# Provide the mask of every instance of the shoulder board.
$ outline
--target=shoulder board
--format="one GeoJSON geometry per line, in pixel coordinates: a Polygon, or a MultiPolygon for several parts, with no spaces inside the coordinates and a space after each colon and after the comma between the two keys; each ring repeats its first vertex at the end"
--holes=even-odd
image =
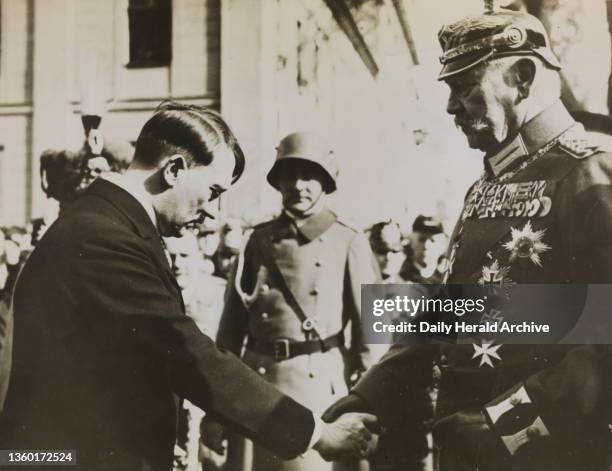
{"type": "Polygon", "coordinates": [[[264,221],[253,225],[252,228],[253,230],[262,229],[269,226],[276,221],[276,216],[275,218],[264,221]]]}
{"type": "Polygon", "coordinates": [[[598,152],[599,147],[588,134],[581,125],[577,125],[564,132],[558,139],[558,144],[561,149],[576,159],[584,159],[598,152]]]}
{"type": "Polygon", "coordinates": [[[356,228],[356,224],[351,219],[343,217],[340,217],[336,215],[336,222],[337,222],[343,226],[346,227],[354,232],[361,232],[356,228]]]}

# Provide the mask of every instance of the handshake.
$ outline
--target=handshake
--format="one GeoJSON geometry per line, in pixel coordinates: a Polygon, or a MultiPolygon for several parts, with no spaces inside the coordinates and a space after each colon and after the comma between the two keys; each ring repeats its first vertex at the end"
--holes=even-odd
{"type": "Polygon", "coordinates": [[[334,461],[355,458],[366,458],[372,456],[376,450],[378,444],[379,434],[383,431],[376,416],[370,413],[364,401],[354,394],[349,394],[331,405],[322,416],[324,423],[318,440],[313,447],[326,461],[334,461]]]}
{"type": "MultiPolygon", "coordinates": [[[[350,394],[332,405],[322,416],[323,422],[319,422],[318,439],[312,446],[321,456],[325,461],[336,461],[371,457],[378,446],[378,435],[382,430],[376,416],[364,410],[364,404],[357,396],[350,394]]],[[[221,456],[225,456],[225,428],[217,422],[205,417],[201,425],[201,440],[206,447],[221,456]]]]}
{"type": "Polygon", "coordinates": [[[323,423],[319,438],[312,447],[327,461],[334,461],[355,458],[366,458],[372,455],[376,449],[378,442],[378,435],[380,428],[377,417],[369,413],[355,412],[346,412],[331,423],[323,423]]]}

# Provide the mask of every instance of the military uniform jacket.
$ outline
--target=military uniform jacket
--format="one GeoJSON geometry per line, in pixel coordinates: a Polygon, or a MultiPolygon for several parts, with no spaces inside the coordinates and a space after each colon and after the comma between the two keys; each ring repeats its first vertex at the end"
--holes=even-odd
{"type": "Polygon", "coordinates": [[[180,291],[169,266],[156,228],[140,203],[128,193],[110,182],[98,180],[49,229],[25,265],[14,293],[14,338],[13,365],[5,407],[0,423],[0,446],[5,449],[76,449],[78,470],[139,470],[167,471],[171,468],[176,430],[178,396],[183,397],[285,458],[295,457],[307,449],[314,426],[312,413],[274,388],[245,366],[232,354],[220,351],[211,339],[205,336],[185,313],[180,291]]]}
{"type": "Polygon", "coordinates": [[[303,328],[302,322],[290,306],[262,260],[262,237],[268,238],[268,247],[288,287],[305,314],[316,322],[316,328],[322,337],[329,337],[344,331],[346,344],[341,347],[342,357],[338,349],[276,361],[268,355],[245,353],[245,361],[288,394],[315,409],[325,410],[335,389],[339,391],[345,388],[343,368],[346,372],[366,369],[368,351],[362,340],[360,317],[360,284],[377,281],[378,273],[371,250],[364,236],[338,220],[335,214],[328,210],[324,210],[305,221],[299,228],[285,213],[273,220],[256,226],[237,262],[237,272],[230,282],[217,339],[218,345],[240,354],[245,337],[249,336],[252,342],[269,342],[285,339],[294,342],[317,339],[303,328]]]}
{"type": "MultiPolygon", "coordinates": [[[[557,103],[526,124],[518,136],[497,154],[486,159],[486,174],[468,192],[462,216],[453,234],[449,251],[450,268],[447,277],[449,283],[507,282],[524,283],[565,283],[569,287],[582,283],[611,283],[612,277],[612,154],[592,149],[561,103],[557,103]]],[[[490,425],[499,438],[500,452],[492,462],[475,464],[482,469],[601,469],[610,445],[605,403],[609,401],[609,384],[604,369],[609,367],[603,347],[583,345],[482,345],[396,346],[356,385],[355,392],[367,400],[384,421],[403,420],[394,414],[393,405],[398,401],[408,401],[418,390],[431,382],[431,366],[434,361],[442,371],[436,413],[439,418],[469,408],[478,408],[486,412],[490,425]]],[[[453,460],[441,456],[441,469],[453,469],[453,460]]]]}

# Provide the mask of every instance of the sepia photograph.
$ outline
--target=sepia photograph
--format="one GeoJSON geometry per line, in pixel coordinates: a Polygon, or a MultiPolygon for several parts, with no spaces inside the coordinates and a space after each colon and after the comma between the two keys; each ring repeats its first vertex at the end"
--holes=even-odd
{"type": "Polygon", "coordinates": [[[612,0],[0,0],[0,469],[108,471],[612,471],[612,329],[609,318],[612,283],[612,0]],[[459,324],[462,332],[484,334],[449,338],[459,324]],[[521,336],[494,336],[498,328],[521,336]]]}

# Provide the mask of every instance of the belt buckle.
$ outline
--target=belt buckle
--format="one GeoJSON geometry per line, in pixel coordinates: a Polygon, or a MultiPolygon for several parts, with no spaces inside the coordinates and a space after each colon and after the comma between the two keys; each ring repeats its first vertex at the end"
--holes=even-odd
{"type": "Polygon", "coordinates": [[[288,339],[279,339],[274,342],[274,357],[276,361],[286,360],[290,358],[290,343],[288,339]]]}

